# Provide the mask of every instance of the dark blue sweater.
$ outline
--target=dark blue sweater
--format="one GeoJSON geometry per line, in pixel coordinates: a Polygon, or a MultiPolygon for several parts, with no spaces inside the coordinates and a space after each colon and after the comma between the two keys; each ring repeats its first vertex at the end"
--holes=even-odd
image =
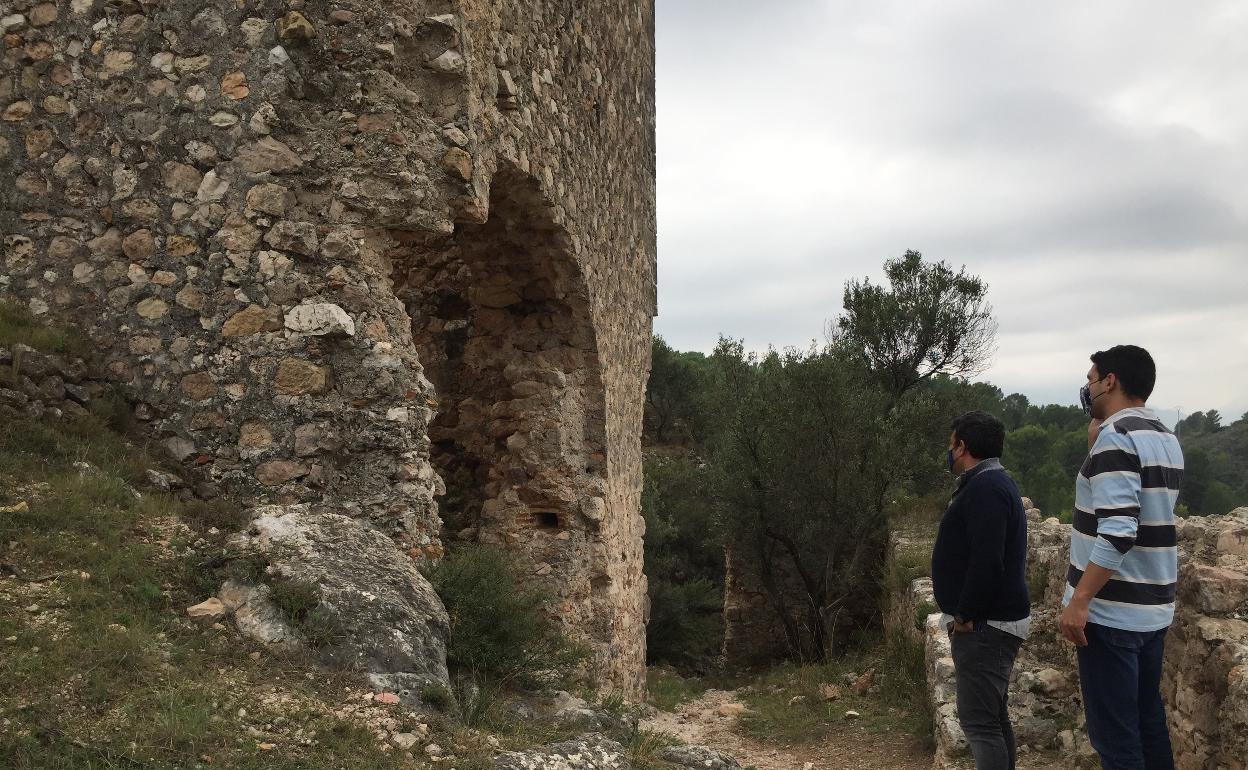
{"type": "Polygon", "coordinates": [[[941,520],[933,552],[931,570],[935,597],[942,612],[970,621],[981,620],[1010,621],[1024,619],[1031,611],[1025,574],[1027,522],[1018,487],[997,462],[986,462],[969,470],[960,478],[952,500],[941,520]]]}

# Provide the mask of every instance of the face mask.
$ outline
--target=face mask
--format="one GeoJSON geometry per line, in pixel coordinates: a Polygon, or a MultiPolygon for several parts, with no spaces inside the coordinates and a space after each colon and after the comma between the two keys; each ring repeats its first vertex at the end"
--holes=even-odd
{"type": "MultiPolygon", "coordinates": [[[[1094,401],[1098,398],[1104,395],[1104,392],[1093,397],[1090,392],[1090,383],[1081,387],[1080,392],[1080,405],[1088,416],[1092,416],[1092,406],[1094,401]]],[[[1106,377],[1103,377],[1093,382],[1102,382],[1106,377]]]]}
{"type": "Polygon", "coordinates": [[[954,471],[955,460],[953,452],[953,449],[947,449],[947,468],[949,473],[952,474],[954,471]]]}

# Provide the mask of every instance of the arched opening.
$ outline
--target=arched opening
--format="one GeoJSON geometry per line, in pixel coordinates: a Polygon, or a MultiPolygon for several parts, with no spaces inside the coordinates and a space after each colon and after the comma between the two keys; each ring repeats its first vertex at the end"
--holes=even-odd
{"type": "Polygon", "coordinates": [[[447,485],[439,504],[447,540],[502,543],[532,575],[546,583],[564,625],[605,645],[611,632],[594,624],[594,599],[608,579],[607,555],[599,532],[606,501],[605,404],[596,340],[582,274],[534,179],[505,164],[492,180],[488,221],[479,225],[459,225],[450,236],[434,237],[408,232],[391,232],[390,258],[396,292],[408,311],[418,355],[438,393],[437,413],[429,428],[431,460],[447,485]]]}

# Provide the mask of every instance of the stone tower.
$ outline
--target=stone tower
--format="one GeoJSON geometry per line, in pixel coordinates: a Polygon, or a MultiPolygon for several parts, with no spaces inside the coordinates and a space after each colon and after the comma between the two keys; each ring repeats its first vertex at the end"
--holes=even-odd
{"type": "Polygon", "coordinates": [[[9,0],[0,16],[3,62],[0,72],[0,295],[56,322],[76,324],[96,346],[110,377],[125,388],[149,434],[199,477],[198,492],[277,502],[314,501],[367,521],[400,541],[415,558],[437,558],[446,538],[504,544],[558,601],[559,618],[591,646],[600,682],[634,696],[643,689],[645,580],[642,571],[640,423],[655,303],[653,29],[652,2],[540,0],[238,0],[206,3],[189,0],[9,0]]]}

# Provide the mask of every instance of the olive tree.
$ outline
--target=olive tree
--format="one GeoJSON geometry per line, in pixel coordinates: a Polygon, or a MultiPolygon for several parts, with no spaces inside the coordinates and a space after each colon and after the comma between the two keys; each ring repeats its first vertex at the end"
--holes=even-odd
{"type": "Polygon", "coordinates": [[[996,324],[987,297],[987,283],[961,269],[955,272],[946,262],[925,262],[920,252],[910,250],[902,257],[884,263],[888,286],[874,284],[868,279],[849,281],[844,289],[844,311],[835,324],[836,331],[860,355],[867,367],[881,375],[891,391],[898,396],[921,382],[939,374],[965,377],[980,373],[995,351],[996,324]]]}
{"type": "Polygon", "coordinates": [[[752,562],[794,657],[822,661],[845,637],[839,633],[874,621],[888,534],[886,509],[891,496],[934,466],[930,459],[947,430],[950,405],[935,388],[922,387],[936,375],[962,375],[981,366],[992,346],[993,324],[985,302],[986,287],[979,279],[923,262],[915,251],[887,264],[890,288],[854,281],[846,288],[846,309],[831,340],[824,347],[749,355],[740,340],[723,339],[710,358],[720,421],[709,448],[714,503],[728,544],[752,562]]]}

